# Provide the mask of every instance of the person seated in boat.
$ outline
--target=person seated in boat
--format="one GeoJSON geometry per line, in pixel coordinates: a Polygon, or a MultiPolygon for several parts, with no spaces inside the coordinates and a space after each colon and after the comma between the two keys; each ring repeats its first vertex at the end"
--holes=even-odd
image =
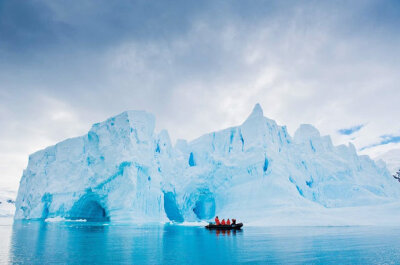
{"type": "Polygon", "coordinates": [[[225,224],[225,219],[222,219],[221,224],[221,225],[225,225],[226,223],[225,224]]]}
{"type": "Polygon", "coordinates": [[[215,223],[216,225],[220,225],[220,222],[218,216],[216,216],[215,219],[215,223]]]}
{"type": "Polygon", "coordinates": [[[236,219],[232,219],[232,225],[235,225],[236,223],[236,219]]]}
{"type": "Polygon", "coordinates": [[[226,222],[227,225],[231,225],[230,219],[228,218],[226,222]]]}

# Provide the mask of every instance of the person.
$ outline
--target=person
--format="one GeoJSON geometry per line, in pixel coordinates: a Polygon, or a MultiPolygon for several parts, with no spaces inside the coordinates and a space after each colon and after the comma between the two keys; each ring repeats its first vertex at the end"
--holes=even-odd
{"type": "Polygon", "coordinates": [[[236,219],[232,219],[232,223],[233,225],[236,224],[236,219]]]}
{"type": "Polygon", "coordinates": [[[230,219],[228,218],[226,222],[227,225],[231,225],[230,219]]]}
{"type": "Polygon", "coordinates": [[[223,220],[222,218],[221,225],[225,225],[226,224],[224,218],[223,220]]]}
{"type": "Polygon", "coordinates": [[[220,222],[218,216],[216,216],[215,219],[215,223],[216,225],[220,225],[220,222]]]}

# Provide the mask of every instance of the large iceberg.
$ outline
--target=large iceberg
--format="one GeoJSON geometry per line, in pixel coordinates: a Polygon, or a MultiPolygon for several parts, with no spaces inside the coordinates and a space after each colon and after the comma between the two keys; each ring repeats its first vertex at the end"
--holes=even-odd
{"type": "Polygon", "coordinates": [[[167,131],[155,132],[155,117],[143,111],[128,111],[100,123],[94,124],[88,134],[80,137],[69,139],[32,154],[21,180],[16,203],[15,219],[42,219],[59,217],[71,219],[104,220],[137,222],[176,222],[209,220],[215,216],[236,217],[245,221],[259,220],[265,223],[290,224],[327,223],[331,224],[364,223],[357,217],[348,222],[350,214],[360,210],[360,217],[372,211],[382,213],[382,206],[391,208],[387,212],[396,211],[400,191],[398,183],[392,178],[384,164],[377,164],[367,156],[358,156],[353,144],[334,146],[329,136],[321,136],[318,130],[310,125],[301,125],[292,138],[288,133],[286,127],[277,125],[275,121],[264,117],[261,107],[257,104],[251,114],[242,125],[204,135],[193,141],[178,140],[173,147],[167,131]]]}

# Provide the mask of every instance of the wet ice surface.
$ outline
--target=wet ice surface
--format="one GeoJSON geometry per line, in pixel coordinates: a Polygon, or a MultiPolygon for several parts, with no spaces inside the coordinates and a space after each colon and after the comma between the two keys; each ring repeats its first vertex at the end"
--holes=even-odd
{"type": "Polygon", "coordinates": [[[154,225],[127,225],[107,223],[77,222],[50,222],[28,221],[12,223],[1,220],[0,225],[0,263],[33,264],[151,264],[234,264],[238,263],[303,264],[397,264],[400,259],[400,227],[376,227],[372,226],[352,227],[244,227],[243,231],[235,232],[220,232],[207,230],[200,226],[154,225]]]}

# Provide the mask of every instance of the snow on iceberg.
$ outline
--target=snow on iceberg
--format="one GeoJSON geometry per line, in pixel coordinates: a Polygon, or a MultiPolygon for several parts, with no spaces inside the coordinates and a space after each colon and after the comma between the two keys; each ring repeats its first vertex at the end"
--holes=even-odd
{"type": "Polygon", "coordinates": [[[87,222],[87,220],[85,219],[74,219],[74,220],[63,218],[65,217],[53,217],[51,218],[47,218],[43,221],[48,222],[87,222]]]}
{"type": "Polygon", "coordinates": [[[155,132],[155,117],[143,111],[128,111],[93,126],[87,135],[66,140],[30,155],[27,169],[23,173],[16,202],[15,219],[44,219],[56,217],[102,221],[157,222],[197,222],[211,219],[216,215],[234,217],[244,221],[254,218],[262,219],[285,209],[296,212],[306,208],[311,212],[320,213],[339,208],[381,205],[395,202],[400,194],[397,184],[390,175],[386,167],[378,165],[367,156],[358,156],[353,145],[334,146],[329,136],[321,136],[317,129],[310,125],[301,125],[292,139],[285,126],[280,126],[274,121],[263,116],[262,108],[258,103],[251,114],[242,125],[207,134],[191,142],[179,139],[173,147],[167,131],[155,132]]]}

